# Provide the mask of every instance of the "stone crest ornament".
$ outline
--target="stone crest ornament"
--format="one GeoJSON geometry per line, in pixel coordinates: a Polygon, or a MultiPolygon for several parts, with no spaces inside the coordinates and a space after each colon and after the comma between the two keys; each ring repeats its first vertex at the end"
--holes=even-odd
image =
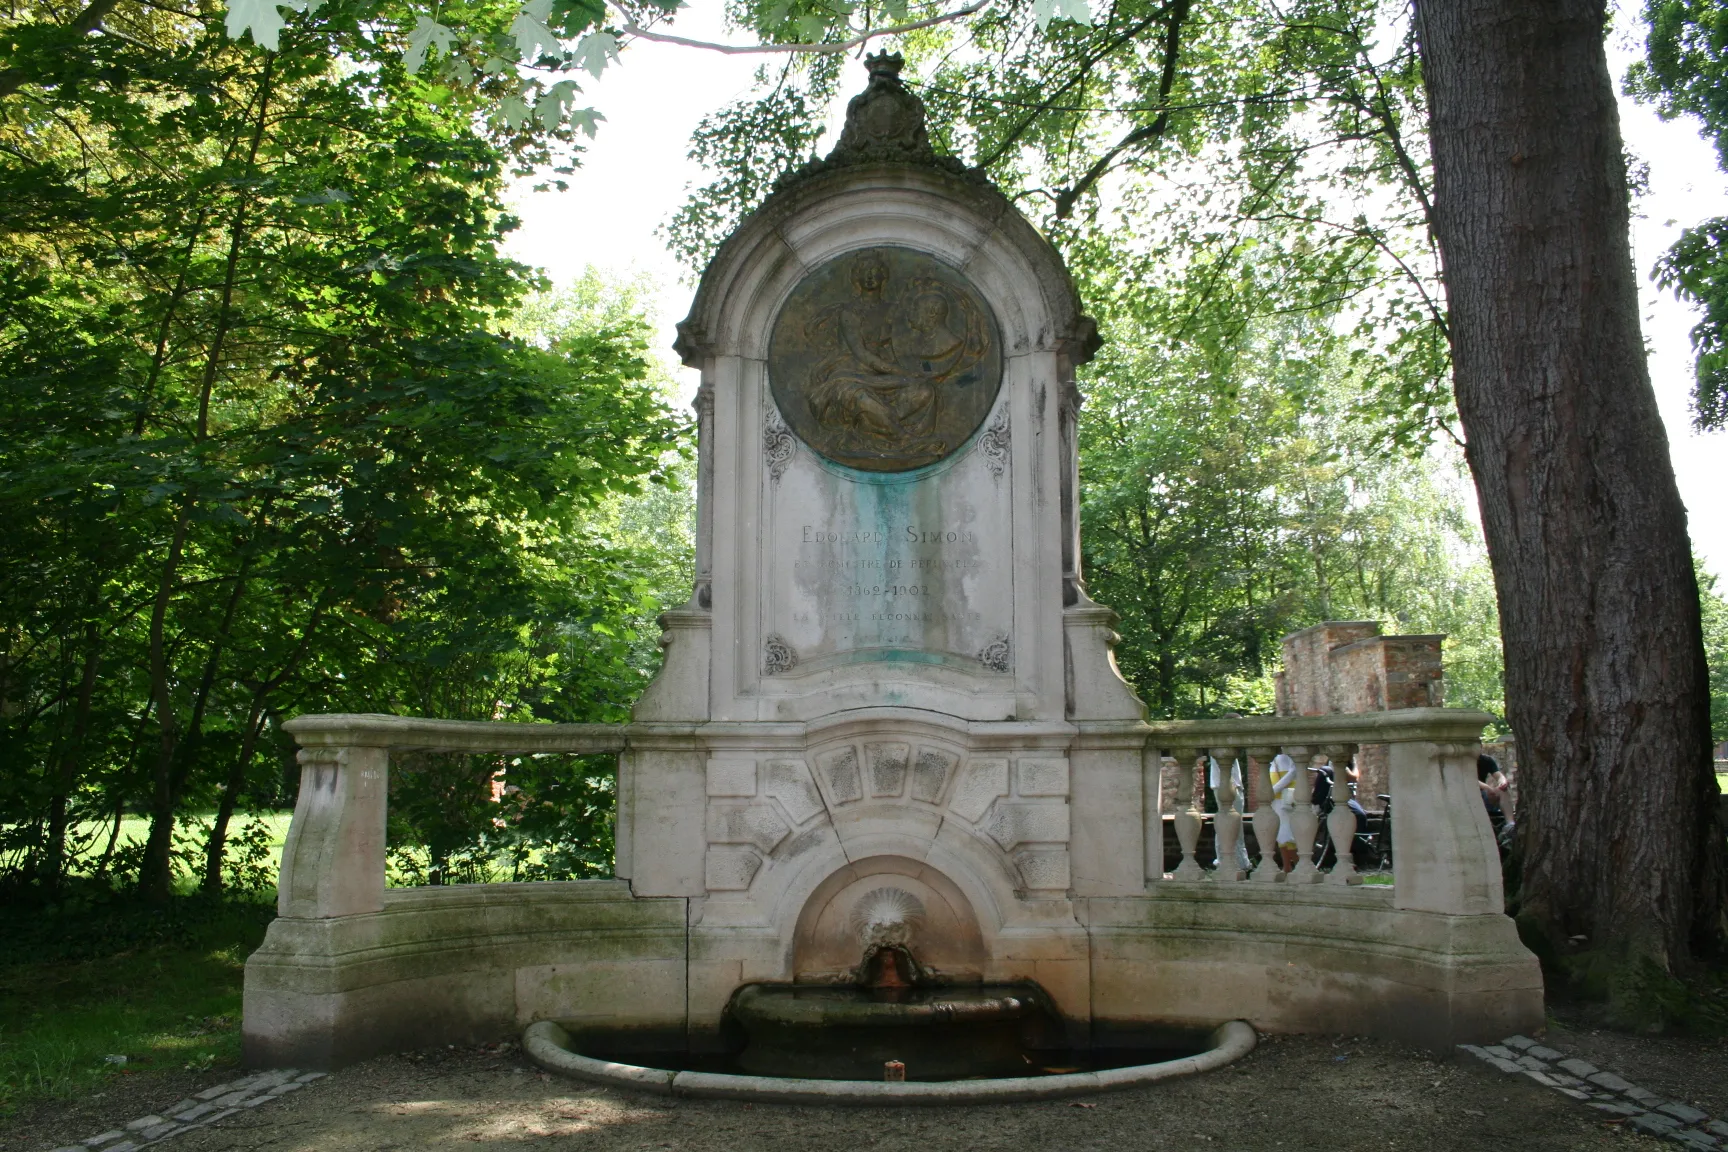
{"type": "Polygon", "coordinates": [[[776,407],[770,405],[765,413],[763,436],[764,456],[773,480],[778,481],[796,454],[797,443],[776,407]]]}
{"type": "Polygon", "coordinates": [[[775,321],[769,348],[768,375],[775,402],[797,436],[827,460],[868,471],[902,472],[936,463],[967,442],[993,407],[1002,377],[1001,341],[997,321],[987,301],[964,275],[930,255],[907,248],[880,246],[845,254],[812,271],[795,287],[775,321]]]}
{"type": "Polygon", "coordinates": [[[1003,409],[991,422],[979,440],[979,448],[993,477],[1000,478],[1004,473],[1010,460],[1011,440],[1011,431],[1007,412],[1003,409]]]}
{"type": "Polygon", "coordinates": [[[791,671],[798,663],[797,651],[783,638],[776,634],[769,634],[764,641],[764,651],[763,670],[765,675],[776,675],[791,671]]]}
{"type": "Polygon", "coordinates": [[[1009,637],[1001,634],[984,647],[978,654],[978,660],[986,668],[999,673],[1007,673],[1012,671],[1012,649],[1009,637]]]}

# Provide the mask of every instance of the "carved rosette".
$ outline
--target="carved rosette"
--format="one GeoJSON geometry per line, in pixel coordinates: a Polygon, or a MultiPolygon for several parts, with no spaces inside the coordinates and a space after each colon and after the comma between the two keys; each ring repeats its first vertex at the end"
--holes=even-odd
{"type": "Polygon", "coordinates": [[[1000,479],[1005,472],[1010,461],[1011,441],[1011,429],[1006,407],[997,413],[980,438],[979,448],[993,477],[1000,479]]]}
{"type": "Polygon", "coordinates": [[[797,442],[775,405],[770,403],[767,408],[764,419],[763,440],[764,457],[772,479],[778,482],[797,453],[797,442]]]}
{"type": "Polygon", "coordinates": [[[765,675],[774,675],[787,673],[797,666],[798,658],[795,649],[783,638],[776,634],[769,634],[764,641],[763,671],[765,675]]]}
{"type": "Polygon", "coordinates": [[[978,652],[978,660],[987,669],[1000,673],[1009,673],[1012,669],[1012,656],[1011,641],[1007,635],[999,635],[978,652]]]}

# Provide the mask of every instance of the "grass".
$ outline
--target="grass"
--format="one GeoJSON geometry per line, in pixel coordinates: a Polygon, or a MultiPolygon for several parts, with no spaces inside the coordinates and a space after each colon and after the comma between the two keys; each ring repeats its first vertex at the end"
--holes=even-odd
{"type": "Polygon", "coordinates": [[[80,1094],[115,1076],[147,1074],[157,1070],[232,1066],[239,1063],[243,965],[274,913],[273,899],[215,901],[180,896],[165,906],[143,905],[124,897],[7,910],[0,914],[0,1118],[36,1103],[80,1094]]]}
{"type": "MultiPolygon", "coordinates": [[[[236,814],[229,828],[229,836],[235,836],[245,824],[255,820],[268,826],[271,844],[278,852],[285,841],[293,813],[291,809],[274,812],[236,814]]],[[[69,831],[69,840],[75,843],[90,843],[94,847],[84,864],[93,863],[93,857],[106,843],[113,823],[106,821],[78,822],[69,831]]],[[[116,840],[116,850],[143,844],[147,838],[151,821],[148,815],[127,814],[122,817],[119,834],[116,840]]],[[[201,829],[198,834],[201,840],[212,820],[213,812],[193,813],[191,820],[201,829]]]]}

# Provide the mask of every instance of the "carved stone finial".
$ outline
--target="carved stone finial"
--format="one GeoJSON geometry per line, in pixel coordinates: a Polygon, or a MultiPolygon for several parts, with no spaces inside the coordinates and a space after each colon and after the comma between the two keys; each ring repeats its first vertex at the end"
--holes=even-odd
{"type": "Polygon", "coordinates": [[[867,88],[849,101],[846,121],[839,141],[827,158],[828,164],[846,164],[867,161],[931,161],[936,157],[926,130],[924,103],[899,79],[904,60],[902,54],[883,52],[866,57],[870,79],[867,88]]]}

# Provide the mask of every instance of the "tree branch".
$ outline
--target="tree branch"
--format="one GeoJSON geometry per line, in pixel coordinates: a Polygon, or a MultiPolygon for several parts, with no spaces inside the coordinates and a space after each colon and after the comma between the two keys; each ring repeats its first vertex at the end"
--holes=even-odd
{"type": "Polygon", "coordinates": [[[976,0],[972,4],[957,10],[922,20],[868,31],[845,41],[826,43],[808,43],[729,45],[677,36],[648,30],[629,20],[622,25],[627,34],[650,41],[708,50],[730,55],[759,54],[807,54],[828,55],[845,53],[876,38],[904,33],[944,24],[978,13],[989,4],[991,0],[976,0]]]}
{"type": "Polygon", "coordinates": [[[1109,169],[1119,154],[1148,140],[1161,137],[1167,129],[1169,122],[1168,98],[1173,87],[1180,56],[1181,30],[1190,12],[1190,0],[1177,0],[1172,6],[1170,22],[1165,35],[1164,58],[1159,87],[1160,111],[1152,123],[1136,128],[1095,162],[1075,185],[1061,193],[1056,199],[1055,215],[1059,219],[1069,218],[1076,201],[1090,189],[1109,169]]]}

